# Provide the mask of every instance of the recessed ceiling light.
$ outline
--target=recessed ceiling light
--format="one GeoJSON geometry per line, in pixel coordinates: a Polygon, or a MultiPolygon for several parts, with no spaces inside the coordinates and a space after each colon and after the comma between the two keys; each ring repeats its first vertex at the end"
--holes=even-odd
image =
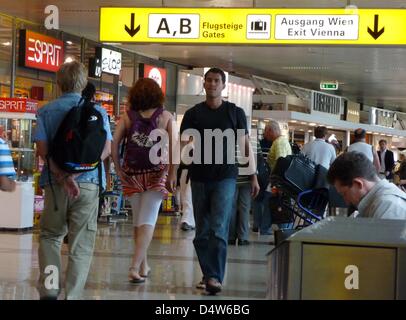
{"type": "Polygon", "coordinates": [[[74,43],[71,41],[67,41],[65,42],[69,45],[72,45],[74,43]]]}
{"type": "Polygon", "coordinates": [[[11,42],[9,41],[5,42],[3,42],[2,45],[6,46],[10,46],[11,44],[11,42]]]}

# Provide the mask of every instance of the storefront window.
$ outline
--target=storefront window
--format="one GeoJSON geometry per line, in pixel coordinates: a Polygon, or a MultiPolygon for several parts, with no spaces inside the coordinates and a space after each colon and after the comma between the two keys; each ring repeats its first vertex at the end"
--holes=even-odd
{"type": "Polygon", "coordinates": [[[14,97],[21,97],[30,98],[38,101],[39,107],[40,107],[56,97],[57,93],[55,84],[56,82],[56,77],[54,72],[43,71],[25,67],[19,65],[20,46],[19,42],[20,38],[20,30],[26,29],[29,30],[56,38],[59,36],[56,31],[47,31],[41,26],[34,24],[30,24],[24,21],[17,20],[17,44],[16,57],[17,61],[15,85],[14,97]]]}
{"type": "Polygon", "coordinates": [[[81,60],[81,38],[76,36],[75,36],[65,33],[62,34],[62,39],[64,42],[64,62],[75,60],[80,62],[81,60]]]}
{"type": "Polygon", "coordinates": [[[134,54],[126,52],[122,53],[122,70],[120,76],[119,91],[120,89],[119,101],[119,107],[118,114],[122,114],[126,110],[128,98],[129,91],[134,83],[135,81],[134,77],[134,73],[135,63],[134,54]]]}
{"type": "Polygon", "coordinates": [[[11,65],[12,43],[12,19],[6,16],[0,15],[0,97],[10,97],[10,83],[11,65]]]}

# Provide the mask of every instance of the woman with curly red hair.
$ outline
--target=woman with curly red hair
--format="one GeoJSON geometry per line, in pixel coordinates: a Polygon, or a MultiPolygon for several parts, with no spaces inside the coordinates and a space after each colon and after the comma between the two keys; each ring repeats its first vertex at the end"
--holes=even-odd
{"type": "MultiPolygon", "coordinates": [[[[147,250],[151,242],[161,203],[166,193],[174,191],[174,183],[176,178],[173,166],[169,165],[171,159],[164,161],[165,155],[170,157],[170,152],[166,152],[172,145],[173,116],[163,107],[164,96],[159,86],[153,79],[143,78],[138,80],[129,92],[129,107],[116,128],[112,146],[112,156],[116,171],[122,182],[124,195],[130,200],[133,216],[135,250],[129,271],[129,282],[134,283],[143,283],[150,272],[150,268],[147,261],[147,250]],[[157,155],[154,160],[152,156],[157,142],[156,136],[169,138],[163,141],[164,148],[157,155]],[[124,159],[120,162],[119,153],[119,146],[126,137],[124,159]]],[[[162,140],[158,141],[162,145],[162,140]]]]}

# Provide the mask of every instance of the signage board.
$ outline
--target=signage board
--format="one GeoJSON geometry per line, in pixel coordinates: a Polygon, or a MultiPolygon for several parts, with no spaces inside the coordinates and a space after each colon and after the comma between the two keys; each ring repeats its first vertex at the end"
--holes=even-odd
{"type": "Polygon", "coordinates": [[[122,60],[122,56],[121,52],[115,51],[113,50],[100,47],[96,47],[96,58],[100,58],[101,62],[101,71],[107,73],[115,75],[119,75],[121,70],[122,60]]]}
{"type": "Polygon", "coordinates": [[[338,90],[338,82],[336,81],[322,81],[320,84],[320,89],[323,90],[338,90]]]}
{"type": "Polygon", "coordinates": [[[96,78],[100,78],[102,74],[101,63],[101,59],[97,57],[90,57],[89,60],[89,65],[88,76],[91,77],[96,78]]]}
{"type": "Polygon", "coordinates": [[[100,42],[172,43],[227,44],[249,45],[256,44],[311,44],[334,45],[406,45],[406,10],[394,9],[360,9],[354,8],[328,9],[310,8],[304,9],[278,8],[135,8],[101,7],[100,12],[100,42]]]}
{"type": "Polygon", "coordinates": [[[36,100],[29,99],[23,98],[10,98],[0,97],[0,112],[22,113],[31,113],[35,114],[37,110],[38,104],[36,100]]]}
{"type": "Polygon", "coordinates": [[[32,68],[52,72],[56,72],[63,63],[64,55],[64,46],[63,41],[41,34],[29,30],[23,29],[20,32],[19,61],[20,66],[32,68]]]}
{"type": "Polygon", "coordinates": [[[360,105],[361,104],[350,101],[347,101],[346,105],[345,103],[345,120],[348,121],[356,123],[360,123],[360,105]]]}
{"type": "Polygon", "coordinates": [[[165,68],[159,68],[151,65],[140,63],[139,66],[139,77],[142,78],[150,78],[156,81],[162,90],[162,91],[165,97],[166,91],[166,79],[167,77],[165,68]]]}

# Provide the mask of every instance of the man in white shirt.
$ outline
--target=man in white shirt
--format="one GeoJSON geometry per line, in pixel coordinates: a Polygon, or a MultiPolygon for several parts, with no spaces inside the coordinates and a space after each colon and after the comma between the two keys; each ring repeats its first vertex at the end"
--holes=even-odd
{"type": "Polygon", "coordinates": [[[377,173],[380,171],[380,165],[378,155],[376,151],[373,146],[367,143],[366,142],[366,132],[363,128],[359,128],[354,131],[354,141],[351,145],[347,147],[346,151],[351,152],[351,151],[355,151],[363,153],[374,165],[377,173]]]}
{"type": "Polygon", "coordinates": [[[326,127],[322,126],[319,126],[314,129],[315,140],[304,145],[302,152],[305,155],[317,164],[319,164],[328,169],[335,159],[336,157],[336,153],[334,147],[330,144],[325,141],[328,132],[326,127]]]}

